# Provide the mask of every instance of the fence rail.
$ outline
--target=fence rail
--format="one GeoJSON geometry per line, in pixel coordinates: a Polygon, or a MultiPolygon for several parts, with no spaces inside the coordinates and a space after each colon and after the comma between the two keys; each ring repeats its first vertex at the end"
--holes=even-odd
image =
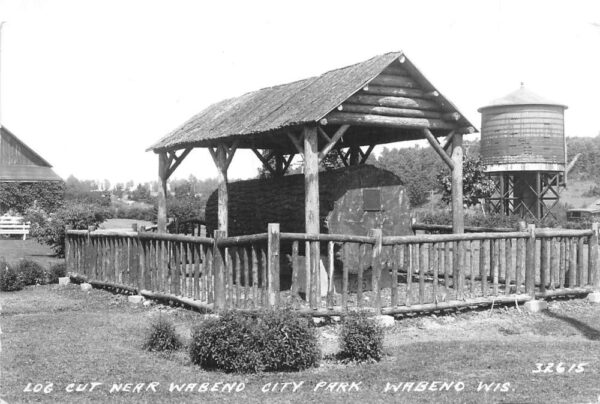
{"type": "Polygon", "coordinates": [[[278,224],[270,224],[266,233],[228,238],[223,231],[216,231],[213,238],[140,232],[121,233],[66,230],[66,255],[68,270],[96,282],[132,288],[152,296],[172,297],[186,302],[195,302],[217,310],[233,308],[242,310],[286,306],[320,315],[339,314],[351,309],[362,308],[390,314],[441,309],[506,301],[520,302],[546,296],[587,293],[600,287],[598,272],[598,223],[585,230],[538,229],[533,224],[518,231],[404,236],[383,236],[380,229],[374,229],[366,236],[326,234],[280,233],[278,224]]]}

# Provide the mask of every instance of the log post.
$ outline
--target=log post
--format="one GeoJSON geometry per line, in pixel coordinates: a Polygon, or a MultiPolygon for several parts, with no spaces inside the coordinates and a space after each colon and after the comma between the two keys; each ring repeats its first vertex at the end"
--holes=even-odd
{"type": "Polygon", "coordinates": [[[464,233],[464,220],[463,197],[463,159],[462,134],[457,133],[453,136],[452,143],[453,141],[452,160],[454,166],[452,170],[452,181],[451,188],[453,233],[464,233]]]}
{"type": "Polygon", "coordinates": [[[214,293],[214,308],[217,310],[221,310],[225,308],[226,301],[225,288],[225,248],[219,248],[218,243],[220,239],[226,237],[226,231],[222,230],[215,230],[214,235],[213,263],[214,285],[213,291],[214,293]]]}
{"type": "Polygon", "coordinates": [[[268,223],[268,277],[267,281],[268,295],[268,302],[270,307],[279,307],[280,283],[280,227],[279,223],[268,223]]]}
{"type": "MultiPolygon", "coordinates": [[[[318,139],[317,128],[314,126],[304,126],[303,131],[304,145],[303,149],[304,155],[305,200],[305,230],[307,234],[319,234],[320,230],[319,187],[319,178],[318,139]]],[[[319,277],[320,273],[319,267],[320,259],[320,246],[318,242],[310,243],[311,268],[310,272],[312,273],[311,281],[317,286],[317,294],[314,298],[320,300],[320,292],[318,288],[320,281],[319,277]]],[[[316,302],[312,301],[311,307],[316,308],[316,302]]]]}
{"type": "Polygon", "coordinates": [[[351,146],[349,152],[350,156],[349,165],[352,166],[358,165],[360,161],[360,147],[355,145],[351,146]]]}
{"type": "Polygon", "coordinates": [[[598,273],[598,245],[599,223],[593,223],[592,226],[593,235],[590,237],[588,245],[589,262],[588,263],[588,272],[592,275],[589,275],[590,281],[596,291],[600,291],[600,277],[598,273]]]}
{"type": "Polygon", "coordinates": [[[274,174],[276,177],[280,177],[284,175],[285,171],[285,161],[283,155],[283,154],[279,152],[275,154],[275,174],[274,174]]]}
{"type": "Polygon", "coordinates": [[[218,182],[218,229],[224,231],[226,236],[228,229],[228,200],[227,177],[227,168],[226,164],[227,158],[227,152],[225,144],[220,144],[217,148],[215,161],[218,172],[217,178],[218,182]]]}
{"type": "Polygon", "coordinates": [[[167,228],[167,189],[168,167],[168,161],[166,153],[160,153],[158,157],[159,157],[159,183],[158,202],[157,225],[157,229],[159,233],[165,233],[167,228]]]}
{"type": "Polygon", "coordinates": [[[536,248],[535,225],[530,223],[527,228],[529,235],[527,239],[526,248],[526,262],[525,283],[526,293],[530,295],[535,300],[535,252],[536,248]]]}

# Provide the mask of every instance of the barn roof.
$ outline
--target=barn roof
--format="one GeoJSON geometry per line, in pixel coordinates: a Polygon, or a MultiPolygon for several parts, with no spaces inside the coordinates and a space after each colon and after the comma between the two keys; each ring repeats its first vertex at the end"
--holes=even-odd
{"type": "Polygon", "coordinates": [[[52,166],[41,156],[17,137],[5,127],[1,127],[0,134],[0,182],[26,182],[49,181],[63,181],[52,169],[52,166]]]}
{"type": "MultiPolygon", "coordinates": [[[[304,125],[317,123],[380,75],[395,62],[399,66],[398,60],[402,57],[402,65],[408,73],[408,93],[416,95],[436,92],[436,102],[423,101],[428,109],[436,110],[438,114],[458,112],[455,106],[439,93],[434,87],[405,56],[402,52],[393,52],[374,57],[366,61],[327,72],[319,76],[259,90],[215,103],[191,118],[148,149],[156,152],[181,149],[181,148],[214,146],[217,142],[229,138],[236,138],[241,141],[239,148],[260,147],[260,140],[254,135],[275,134],[279,131],[304,125]]],[[[461,114],[455,123],[456,127],[474,127],[461,114]]],[[[394,139],[383,139],[387,141],[409,140],[410,135],[405,139],[399,138],[397,129],[394,139]]],[[[366,144],[374,143],[372,141],[360,140],[366,144]]]]}

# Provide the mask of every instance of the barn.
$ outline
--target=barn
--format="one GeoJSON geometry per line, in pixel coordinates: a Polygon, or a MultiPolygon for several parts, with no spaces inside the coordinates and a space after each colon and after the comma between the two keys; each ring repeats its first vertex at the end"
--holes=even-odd
{"type": "Polygon", "coordinates": [[[33,182],[62,181],[62,178],[57,175],[52,169],[52,165],[32,149],[6,128],[2,126],[0,140],[0,182],[33,182]]]}
{"type": "Polygon", "coordinates": [[[5,127],[1,127],[0,134],[0,212],[4,213],[10,209],[23,213],[22,211],[37,199],[44,200],[45,207],[54,206],[55,198],[62,198],[64,193],[64,183],[61,177],[54,172],[50,163],[5,127]]]}

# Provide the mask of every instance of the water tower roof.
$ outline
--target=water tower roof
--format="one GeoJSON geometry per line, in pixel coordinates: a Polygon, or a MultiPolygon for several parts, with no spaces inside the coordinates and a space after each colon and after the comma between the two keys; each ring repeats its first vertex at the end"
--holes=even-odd
{"type": "Polygon", "coordinates": [[[487,105],[478,109],[478,113],[484,109],[501,106],[524,105],[544,105],[559,106],[567,109],[566,105],[547,99],[525,88],[523,84],[519,89],[510,93],[503,97],[493,100],[487,105]]]}

